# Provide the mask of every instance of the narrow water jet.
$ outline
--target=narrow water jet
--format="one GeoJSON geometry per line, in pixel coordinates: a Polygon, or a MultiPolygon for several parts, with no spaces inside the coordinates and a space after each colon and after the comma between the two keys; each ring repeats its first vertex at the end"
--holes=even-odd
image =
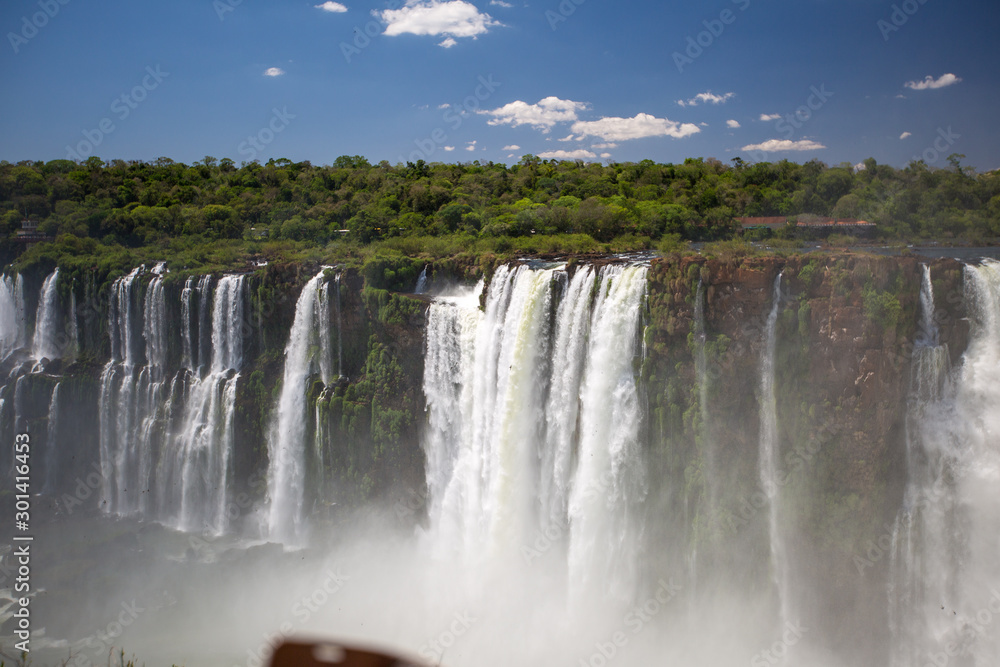
{"type": "Polygon", "coordinates": [[[196,367],[195,360],[196,349],[192,341],[197,341],[197,322],[193,317],[195,311],[192,307],[192,301],[195,297],[195,277],[191,276],[186,279],[185,285],[181,292],[181,317],[180,330],[182,351],[181,356],[181,364],[183,368],[193,371],[196,367]]]}
{"type": "Polygon", "coordinates": [[[414,291],[415,294],[421,295],[427,293],[428,283],[427,275],[428,267],[425,265],[418,278],[414,291]]]}
{"type": "Polygon", "coordinates": [[[108,330],[110,338],[111,358],[105,366],[101,376],[99,402],[99,434],[102,475],[102,509],[109,513],[121,513],[129,511],[126,459],[130,441],[135,435],[137,405],[133,402],[137,394],[135,378],[137,366],[142,360],[134,343],[136,287],[141,270],[137,268],[129,274],[116,280],[112,285],[109,303],[108,330]]]}
{"type": "Polygon", "coordinates": [[[25,345],[26,329],[24,306],[23,283],[20,275],[12,276],[3,275],[0,279],[0,362],[17,349],[25,345]]]}
{"type": "Polygon", "coordinates": [[[48,423],[45,452],[45,475],[43,489],[43,493],[54,493],[57,489],[58,473],[59,469],[60,449],[59,440],[61,435],[60,430],[60,390],[63,383],[57,382],[53,390],[48,409],[48,423]]]}
{"type": "Polygon", "coordinates": [[[707,366],[705,311],[706,294],[703,282],[700,278],[695,296],[694,311],[695,373],[698,392],[699,408],[698,434],[703,463],[703,472],[708,516],[713,517],[718,507],[719,490],[717,453],[710,429],[709,380],[707,366]]]}
{"type": "Polygon", "coordinates": [[[57,290],[59,277],[59,269],[57,268],[46,277],[40,292],[36,315],[32,354],[36,360],[47,359],[57,359],[63,355],[57,343],[58,325],[60,314],[60,307],[57,290]]]}
{"type": "Polygon", "coordinates": [[[791,602],[791,588],[789,558],[785,531],[780,480],[780,466],[781,456],[778,429],[778,420],[775,388],[777,333],[777,322],[782,300],[782,282],[783,274],[779,273],[774,282],[773,301],[765,326],[764,345],[760,366],[760,405],[759,472],[761,485],[768,498],[768,519],[772,577],[778,597],[780,625],[782,629],[795,620],[795,614],[791,602]]]}
{"type": "Polygon", "coordinates": [[[303,539],[306,495],[303,483],[306,473],[308,451],[306,434],[307,414],[307,384],[309,377],[325,369],[329,374],[330,330],[328,298],[324,298],[326,269],[323,269],[304,286],[296,305],[295,316],[286,347],[282,384],[268,439],[269,464],[268,473],[268,492],[269,504],[266,520],[266,534],[270,539],[285,543],[295,543],[303,539]],[[321,313],[326,313],[326,319],[320,319],[321,313]]]}

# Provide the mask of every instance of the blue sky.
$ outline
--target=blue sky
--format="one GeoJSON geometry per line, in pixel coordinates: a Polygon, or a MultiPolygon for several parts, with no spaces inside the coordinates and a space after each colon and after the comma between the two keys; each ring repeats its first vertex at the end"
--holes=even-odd
{"type": "Polygon", "coordinates": [[[102,157],[151,160],[161,156],[191,163],[208,155],[240,161],[283,157],[327,165],[340,155],[363,155],[375,161],[515,162],[524,154],[597,160],[678,162],[687,157],[860,163],[865,157],[902,167],[916,156],[942,168],[952,152],[982,171],[1000,167],[1000,38],[1000,4],[993,0],[719,0],[708,2],[576,0],[344,0],[339,2],[252,0],[175,0],[167,2],[56,0],[4,0],[0,10],[2,86],[0,160],[102,157]]]}

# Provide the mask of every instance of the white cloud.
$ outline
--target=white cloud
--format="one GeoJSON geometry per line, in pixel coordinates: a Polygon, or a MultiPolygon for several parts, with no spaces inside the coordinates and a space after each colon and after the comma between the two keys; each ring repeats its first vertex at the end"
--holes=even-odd
{"type": "Polygon", "coordinates": [[[929,75],[923,81],[910,81],[905,84],[905,87],[915,91],[919,91],[944,88],[958,83],[963,80],[952,73],[947,73],[936,79],[929,75]]]}
{"type": "Polygon", "coordinates": [[[912,133],[908,132],[904,132],[899,136],[900,140],[904,140],[912,136],[912,133]]]}
{"type": "Polygon", "coordinates": [[[759,120],[763,122],[767,122],[777,120],[781,118],[781,114],[760,114],[759,120]]]}
{"type": "Polygon", "coordinates": [[[721,95],[714,94],[709,91],[697,94],[695,97],[686,101],[678,99],[677,103],[682,107],[689,106],[697,106],[702,103],[719,104],[724,103],[736,95],[732,92],[721,95]]]}
{"type": "Polygon", "coordinates": [[[541,100],[536,104],[530,104],[519,100],[490,111],[485,110],[478,112],[494,117],[487,123],[494,126],[507,124],[516,127],[523,125],[528,125],[547,134],[557,122],[568,122],[578,120],[577,112],[586,108],[586,104],[569,100],[562,100],[552,95],[541,100]]]}
{"type": "Polygon", "coordinates": [[[575,135],[571,134],[567,136],[559,139],[558,140],[558,141],[563,142],[568,142],[574,140],[575,136],[575,135]]]}
{"type": "Polygon", "coordinates": [[[437,45],[447,49],[456,45],[457,41],[452,37],[448,37],[437,45]]]}
{"type": "Polygon", "coordinates": [[[439,104],[437,108],[440,110],[450,108],[451,105],[448,103],[439,104]]]}
{"type": "Polygon", "coordinates": [[[664,118],[658,118],[648,114],[641,113],[632,118],[606,117],[596,121],[577,121],[572,127],[573,132],[581,137],[590,136],[595,136],[608,141],[617,141],[662,136],[681,138],[701,132],[700,128],[692,123],[683,124],[664,118]]]}
{"type": "Polygon", "coordinates": [[[738,121],[734,120],[727,120],[726,124],[728,128],[733,129],[738,129],[742,126],[741,125],[738,121]]]}
{"type": "Polygon", "coordinates": [[[613,157],[611,153],[607,153],[605,152],[600,155],[601,158],[605,158],[605,159],[613,157]]]}
{"type": "Polygon", "coordinates": [[[263,75],[270,77],[276,77],[284,75],[285,71],[280,68],[276,67],[271,67],[264,71],[263,75]]]}
{"type": "Polygon", "coordinates": [[[507,151],[516,151],[520,150],[521,147],[518,145],[508,145],[502,148],[502,150],[507,151]]]}
{"type": "Polygon", "coordinates": [[[343,13],[348,11],[348,7],[338,2],[328,1],[321,4],[315,6],[315,7],[327,12],[336,13],[343,13]]]}
{"type": "Polygon", "coordinates": [[[497,6],[505,8],[512,8],[513,4],[506,2],[502,0],[491,0],[490,3],[491,6],[497,6]]]}
{"type": "Polygon", "coordinates": [[[471,152],[475,151],[477,142],[476,140],[469,142],[465,148],[465,150],[471,152]]]}
{"type": "Polygon", "coordinates": [[[538,157],[545,159],[572,160],[581,159],[592,159],[597,157],[596,153],[583,149],[571,151],[560,150],[544,152],[539,154],[538,157]]]}
{"type": "Polygon", "coordinates": [[[598,143],[592,145],[592,148],[599,150],[615,149],[619,147],[617,143],[598,143]]]}
{"type": "Polygon", "coordinates": [[[443,150],[446,152],[451,152],[455,150],[455,147],[453,146],[443,146],[443,150]]]}
{"type": "MultiPolygon", "coordinates": [[[[474,37],[488,32],[490,28],[500,24],[488,14],[482,13],[472,4],[463,0],[408,0],[402,8],[372,12],[386,24],[385,35],[392,36],[405,34],[458,37],[474,37]]],[[[441,45],[448,43],[447,38],[441,45]]]]}
{"type": "Polygon", "coordinates": [[[741,150],[748,151],[753,150],[767,152],[800,151],[807,151],[825,149],[826,146],[817,142],[809,140],[802,140],[796,141],[786,140],[772,139],[760,144],[755,144],[744,146],[741,150]]]}

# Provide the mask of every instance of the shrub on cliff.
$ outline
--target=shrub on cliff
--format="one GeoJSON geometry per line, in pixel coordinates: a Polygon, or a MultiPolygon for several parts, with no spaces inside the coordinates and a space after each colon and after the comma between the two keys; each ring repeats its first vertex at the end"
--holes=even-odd
{"type": "Polygon", "coordinates": [[[896,328],[902,311],[902,307],[897,297],[888,291],[880,291],[869,285],[864,288],[863,295],[865,312],[868,318],[884,329],[896,328]]]}

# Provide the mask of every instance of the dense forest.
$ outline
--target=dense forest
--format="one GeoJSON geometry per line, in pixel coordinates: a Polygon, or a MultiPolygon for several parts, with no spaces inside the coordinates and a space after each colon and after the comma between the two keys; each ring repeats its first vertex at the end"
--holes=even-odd
{"type": "Polygon", "coordinates": [[[819,215],[875,221],[879,238],[891,240],[946,240],[979,243],[1000,237],[1000,170],[978,175],[953,154],[946,169],[935,169],[917,161],[900,170],[869,159],[861,165],[781,162],[748,164],[737,158],[728,165],[714,158],[685,160],[683,164],[631,163],[607,164],[545,160],[526,154],[518,164],[370,163],[362,157],[341,156],[327,167],[281,159],[237,165],[231,160],[208,157],[190,166],[161,157],[153,162],[89,159],[81,163],[67,161],[0,163],[0,245],[5,264],[20,250],[13,240],[26,216],[39,223],[38,231],[56,240],[33,248],[20,262],[83,256],[178,257],[195,265],[230,264],[240,257],[296,248],[338,247],[340,252],[383,244],[409,252],[476,246],[486,248],[610,250],[655,247],[663,239],[700,241],[732,238],[738,231],[737,217],[819,215]]]}

